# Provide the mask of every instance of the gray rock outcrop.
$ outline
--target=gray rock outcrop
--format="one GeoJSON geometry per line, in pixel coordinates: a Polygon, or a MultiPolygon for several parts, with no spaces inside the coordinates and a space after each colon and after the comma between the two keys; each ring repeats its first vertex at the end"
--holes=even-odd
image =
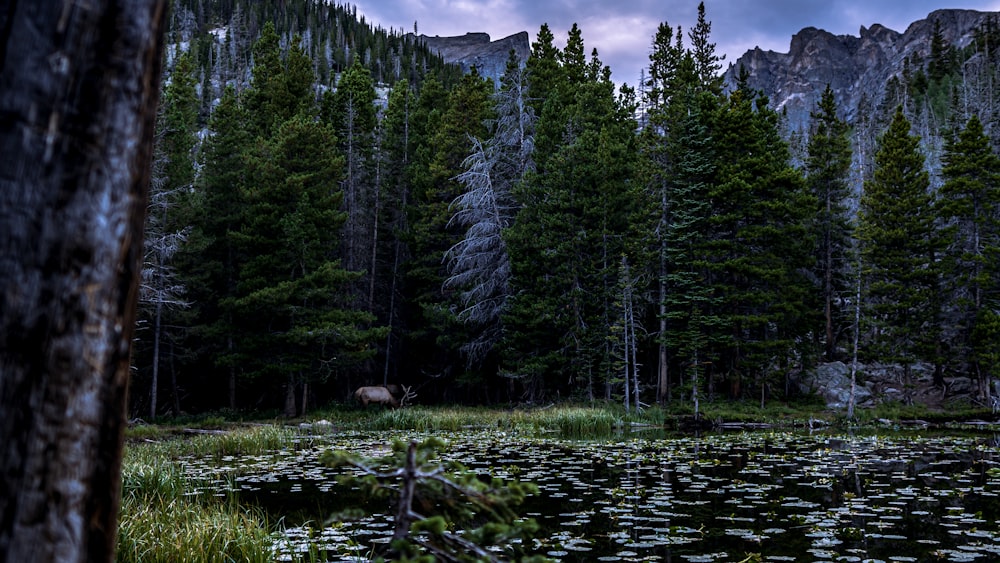
{"type": "Polygon", "coordinates": [[[481,76],[488,77],[498,83],[505,70],[510,51],[513,50],[522,66],[530,54],[530,44],[528,32],[523,31],[493,42],[487,33],[468,33],[462,36],[446,37],[420,35],[416,38],[430,49],[439,53],[446,62],[459,65],[466,72],[470,72],[473,66],[481,76]]]}
{"type": "Polygon", "coordinates": [[[998,13],[944,8],[930,13],[927,18],[912,23],[902,34],[878,24],[860,28],[859,36],[836,35],[814,27],[805,28],[793,36],[787,54],[755,49],[749,51],[729,66],[724,76],[726,86],[731,89],[735,87],[742,65],[749,73],[748,87],[760,90],[767,96],[772,107],[786,112],[788,125],[791,131],[807,131],[810,116],[827,84],[831,86],[838,104],[849,123],[855,122],[859,115],[883,100],[889,80],[894,76],[902,76],[905,59],[922,60],[929,56],[935,21],[939,23],[943,40],[960,49],[973,42],[975,30],[983,25],[988,17],[997,17],[998,13]]]}
{"type": "MultiPolygon", "coordinates": [[[[850,401],[851,385],[851,367],[839,361],[820,365],[811,373],[800,379],[799,384],[800,391],[807,394],[815,394],[823,398],[828,408],[835,409],[846,409],[850,401]]],[[[871,390],[859,382],[855,386],[855,405],[860,406],[871,403],[872,395],[871,390]]]]}

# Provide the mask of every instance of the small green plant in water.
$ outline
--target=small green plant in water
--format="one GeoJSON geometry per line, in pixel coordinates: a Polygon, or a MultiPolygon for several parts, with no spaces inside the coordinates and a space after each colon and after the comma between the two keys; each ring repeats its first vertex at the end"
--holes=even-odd
{"type": "Polygon", "coordinates": [[[342,475],[339,480],[345,484],[357,483],[372,496],[392,494],[395,498],[394,530],[390,550],[382,555],[396,561],[456,562],[471,561],[496,561],[519,558],[523,561],[546,561],[539,556],[527,557],[521,549],[538,529],[534,519],[520,519],[514,509],[528,494],[537,494],[538,490],[534,483],[506,482],[496,478],[486,482],[457,462],[440,462],[438,452],[446,446],[439,438],[429,438],[421,443],[394,441],[391,455],[381,461],[367,461],[342,451],[326,451],[320,461],[331,467],[350,466],[360,470],[362,475],[342,475]],[[429,509],[435,513],[419,513],[429,509]]]}

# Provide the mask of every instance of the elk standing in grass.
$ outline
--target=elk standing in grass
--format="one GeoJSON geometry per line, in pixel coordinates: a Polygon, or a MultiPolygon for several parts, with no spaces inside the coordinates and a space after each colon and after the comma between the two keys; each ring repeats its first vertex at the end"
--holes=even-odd
{"type": "Polygon", "coordinates": [[[396,408],[404,406],[406,401],[416,397],[416,394],[411,391],[411,387],[402,386],[403,395],[397,400],[389,388],[382,386],[365,386],[357,389],[354,394],[355,399],[361,402],[362,406],[366,407],[371,403],[386,405],[396,408]]]}

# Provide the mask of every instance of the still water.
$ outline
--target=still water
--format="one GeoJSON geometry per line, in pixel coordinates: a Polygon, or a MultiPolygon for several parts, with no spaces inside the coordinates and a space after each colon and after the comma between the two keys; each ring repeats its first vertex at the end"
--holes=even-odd
{"type": "MultiPolygon", "coordinates": [[[[518,509],[523,516],[535,518],[541,527],[529,551],[562,561],[971,561],[1000,561],[1000,437],[991,434],[936,436],[919,435],[841,436],[775,432],[732,433],[695,437],[648,437],[628,435],[605,440],[578,441],[471,431],[438,435],[450,443],[443,455],[480,474],[532,482],[541,490],[518,509]]],[[[347,507],[366,504],[357,491],[334,481],[336,471],[318,464],[319,453],[329,447],[371,457],[386,455],[390,438],[420,439],[426,435],[400,433],[396,436],[356,433],[304,437],[302,447],[262,456],[217,461],[189,460],[188,471],[201,477],[239,467],[238,476],[225,482],[245,502],[263,507],[272,521],[282,519],[287,533],[278,543],[279,553],[304,549],[306,542],[329,550],[332,560],[363,560],[392,535],[391,506],[366,506],[377,514],[357,521],[323,524],[330,515],[347,507]]]]}

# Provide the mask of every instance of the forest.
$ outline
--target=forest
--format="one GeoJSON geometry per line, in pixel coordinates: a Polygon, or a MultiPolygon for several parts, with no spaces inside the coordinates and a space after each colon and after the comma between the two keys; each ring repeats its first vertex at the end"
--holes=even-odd
{"type": "Polygon", "coordinates": [[[577,25],[566,31],[564,48],[546,24],[538,30],[525,65],[512,57],[499,84],[448,65],[408,33],[364,21],[352,6],[309,0],[172,0],[155,141],[139,318],[133,350],[130,416],[145,417],[224,409],[276,411],[292,417],[324,404],[346,401],[359,385],[403,384],[418,389],[421,402],[480,404],[615,400],[631,408],[670,401],[789,400],[794,393],[788,379],[825,361],[897,364],[906,379],[917,363],[932,366],[936,385],[955,375],[971,376],[987,400],[1000,352],[1000,129],[995,127],[1000,31],[988,24],[968,48],[953,47],[936,31],[927,60],[913,60],[865,123],[847,124],[827,87],[805,139],[786,139],[781,115],[744,82],[726,88],[703,3],[690,31],[662,23],[651,41],[648,70],[638,89],[617,85],[577,25]]]}

